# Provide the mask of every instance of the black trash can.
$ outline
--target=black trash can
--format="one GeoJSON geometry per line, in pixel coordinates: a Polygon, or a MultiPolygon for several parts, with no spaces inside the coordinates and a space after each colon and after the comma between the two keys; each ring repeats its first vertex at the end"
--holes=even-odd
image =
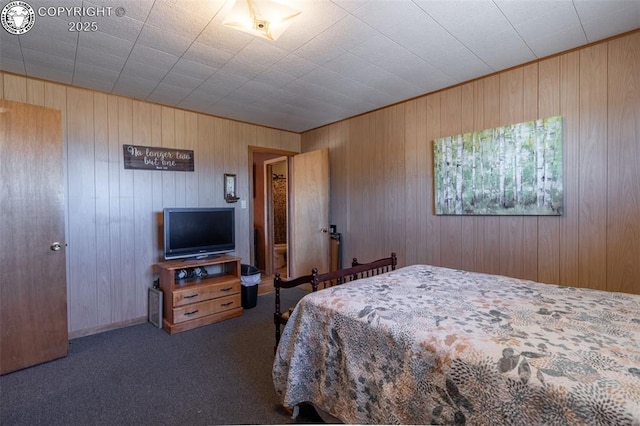
{"type": "Polygon", "coordinates": [[[257,305],[258,287],[261,277],[260,271],[255,266],[242,264],[241,267],[241,301],[243,309],[248,309],[253,308],[257,305]]]}

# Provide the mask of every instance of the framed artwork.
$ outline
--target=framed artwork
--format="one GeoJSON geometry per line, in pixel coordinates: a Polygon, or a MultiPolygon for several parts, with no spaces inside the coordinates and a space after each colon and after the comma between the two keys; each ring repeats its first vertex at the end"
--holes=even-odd
{"type": "Polygon", "coordinates": [[[433,159],[434,163],[434,192],[435,214],[440,215],[563,215],[563,157],[562,142],[563,128],[561,115],[537,120],[436,139],[434,143],[433,159]]]}
{"type": "Polygon", "coordinates": [[[225,200],[229,203],[231,202],[235,202],[240,198],[236,196],[236,174],[224,174],[224,196],[225,200]]]}

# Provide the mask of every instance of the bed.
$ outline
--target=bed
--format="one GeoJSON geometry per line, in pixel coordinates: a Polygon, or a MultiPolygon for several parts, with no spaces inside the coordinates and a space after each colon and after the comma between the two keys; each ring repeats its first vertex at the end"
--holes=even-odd
{"type": "Polygon", "coordinates": [[[293,310],[293,306],[288,309],[283,311],[281,305],[281,291],[285,289],[301,286],[305,286],[314,292],[319,289],[323,289],[351,282],[360,279],[377,275],[397,269],[397,258],[396,253],[392,252],[390,256],[385,258],[381,258],[372,262],[364,263],[359,262],[357,258],[353,258],[351,267],[323,273],[320,273],[317,268],[312,268],[311,274],[288,280],[283,279],[279,273],[275,274],[273,285],[274,285],[275,303],[274,319],[275,329],[275,341],[274,352],[277,348],[281,333],[281,328],[287,324],[290,315],[293,310]]]}
{"type": "Polygon", "coordinates": [[[505,424],[524,425],[543,424],[640,425],[640,296],[538,283],[531,281],[425,265],[412,265],[382,274],[308,294],[295,307],[283,332],[277,349],[272,371],[274,386],[285,407],[295,407],[306,402],[344,423],[375,424],[505,424]]]}

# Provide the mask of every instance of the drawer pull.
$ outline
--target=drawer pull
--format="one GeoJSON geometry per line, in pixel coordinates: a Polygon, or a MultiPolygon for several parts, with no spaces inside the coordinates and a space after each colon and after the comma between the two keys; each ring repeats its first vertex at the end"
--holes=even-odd
{"type": "Polygon", "coordinates": [[[227,288],[222,288],[221,291],[225,292],[229,291],[233,289],[233,287],[225,287],[227,288]]]}
{"type": "Polygon", "coordinates": [[[233,304],[233,301],[232,301],[225,303],[221,304],[222,307],[226,307],[233,304]]]}
{"type": "Polygon", "coordinates": [[[184,313],[185,316],[196,314],[199,310],[195,310],[193,311],[184,313]]]}
{"type": "Polygon", "coordinates": [[[196,294],[185,296],[184,295],[184,299],[188,299],[193,298],[198,296],[197,292],[196,294]]]}

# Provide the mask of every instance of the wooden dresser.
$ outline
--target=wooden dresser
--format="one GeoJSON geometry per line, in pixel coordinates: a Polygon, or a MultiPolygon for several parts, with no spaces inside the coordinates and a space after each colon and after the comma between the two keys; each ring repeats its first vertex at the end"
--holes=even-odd
{"type": "Polygon", "coordinates": [[[241,304],[241,270],[239,257],[224,255],[208,259],[198,260],[175,260],[163,262],[156,264],[156,272],[159,276],[159,282],[163,295],[163,309],[164,313],[163,326],[164,330],[171,334],[188,330],[242,315],[243,311],[241,304]],[[179,278],[177,273],[182,270],[190,271],[196,268],[203,268],[207,270],[207,276],[179,278]]]}

